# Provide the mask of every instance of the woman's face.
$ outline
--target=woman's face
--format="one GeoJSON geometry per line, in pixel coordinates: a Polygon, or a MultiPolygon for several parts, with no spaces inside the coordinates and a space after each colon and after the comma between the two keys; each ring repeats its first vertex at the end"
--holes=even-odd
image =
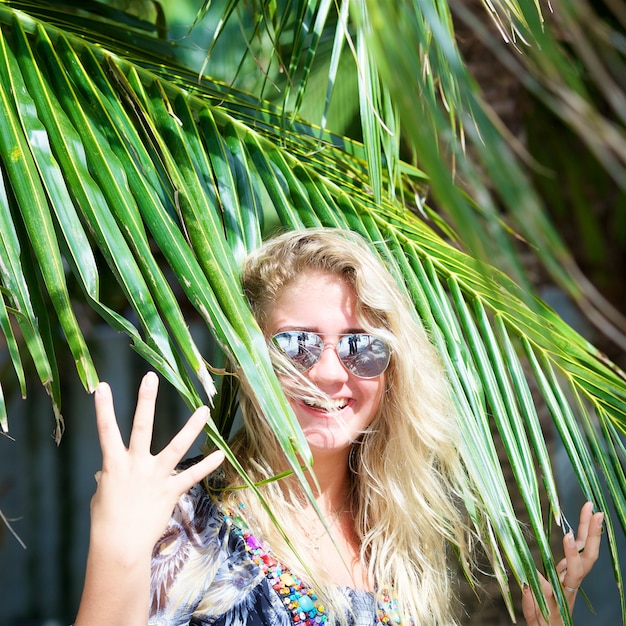
{"type": "Polygon", "coordinates": [[[326,343],[319,359],[304,375],[329,397],[331,406],[290,397],[290,402],[314,455],[340,451],[347,452],[352,442],[369,426],[379,407],[384,389],[384,373],[375,379],[363,379],[357,377],[344,368],[333,347],[339,339],[339,334],[364,332],[356,317],[356,298],[352,286],[340,277],[330,273],[310,271],[282,291],[269,317],[267,331],[270,336],[286,331],[304,330],[320,334],[326,343]]]}

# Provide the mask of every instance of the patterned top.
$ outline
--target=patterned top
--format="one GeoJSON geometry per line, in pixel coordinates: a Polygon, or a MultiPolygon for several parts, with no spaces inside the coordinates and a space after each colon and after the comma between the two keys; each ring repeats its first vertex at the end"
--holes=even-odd
{"type": "MultiPolygon", "coordinates": [[[[152,560],[150,626],[293,626],[298,619],[286,605],[279,589],[254,559],[240,526],[211,499],[201,485],[196,485],[180,499],[164,533],[155,546],[152,560]]],[[[387,616],[382,617],[383,608],[371,592],[341,587],[341,591],[354,609],[347,622],[349,626],[371,626],[377,623],[390,621],[387,616]]]]}

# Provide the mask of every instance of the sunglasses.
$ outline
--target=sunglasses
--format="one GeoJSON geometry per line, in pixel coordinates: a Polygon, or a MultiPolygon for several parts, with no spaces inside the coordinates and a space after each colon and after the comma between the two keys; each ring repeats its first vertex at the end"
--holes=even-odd
{"type": "MultiPolygon", "coordinates": [[[[340,339],[334,346],[337,355],[345,369],[359,378],[370,379],[378,377],[387,369],[390,361],[390,348],[383,340],[370,334],[362,333],[339,334],[340,339]]],[[[312,368],[319,360],[324,349],[327,344],[319,334],[301,330],[281,332],[273,336],[271,343],[291,361],[301,372],[305,372],[312,368]]]]}

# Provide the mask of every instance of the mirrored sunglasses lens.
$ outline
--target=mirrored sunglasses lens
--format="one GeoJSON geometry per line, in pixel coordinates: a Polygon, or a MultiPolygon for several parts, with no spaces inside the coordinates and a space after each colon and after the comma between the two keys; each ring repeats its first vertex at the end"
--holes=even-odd
{"type": "Polygon", "coordinates": [[[347,369],[355,375],[361,378],[375,378],[381,375],[387,368],[390,360],[390,351],[385,342],[371,335],[365,334],[353,334],[342,337],[337,346],[337,354],[347,369]]]}
{"type": "Polygon", "coordinates": [[[287,331],[274,336],[273,341],[284,354],[302,371],[306,371],[312,367],[319,359],[323,346],[323,341],[317,334],[301,331],[287,331]]]}

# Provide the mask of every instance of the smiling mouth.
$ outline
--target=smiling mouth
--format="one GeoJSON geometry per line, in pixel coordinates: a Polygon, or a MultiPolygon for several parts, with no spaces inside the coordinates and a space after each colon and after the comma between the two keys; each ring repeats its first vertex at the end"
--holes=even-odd
{"type": "Polygon", "coordinates": [[[315,401],[303,400],[303,404],[310,408],[323,412],[327,412],[327,413],[340,411],[347,407],[349,403],[348,399],[344,398],[334,400],[332,399],[317,402],[315,401]]]}

